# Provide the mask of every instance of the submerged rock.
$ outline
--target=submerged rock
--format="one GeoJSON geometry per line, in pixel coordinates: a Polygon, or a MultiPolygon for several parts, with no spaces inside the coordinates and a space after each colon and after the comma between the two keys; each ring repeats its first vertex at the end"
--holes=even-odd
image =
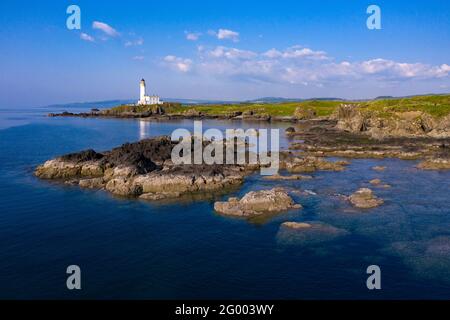
{"type": "Polygon", "coordinates": [[[274,213],[284,211],[291,209],[297,209],[302,208],[300,204],[295,204],[293,200],[283,188],[276,188],[269,190],[253,191],[246,194],[243,198],[239,199],[234,197],[230,198],[225,202],[216,202],[214,205],[214,210],[222,214],[234,216],[253,216],[268,213],[274,213]]]}
{"type": "Polygon", "coordinates": [[[376,166],[372,167],[372,170],[377,171],[385,171],[386,169],[386,167],[384,166],[376,166]]]}
{"type": "Polygon", "coordinates": [[[368,209],[369,208],[373,208],[379,206],[384,203],[384,200],[378,198],[374,195],[372,190],[367,188],[361,188],[349,197],[349,201],[353,204],[352,205],[358,208],[368,209]]]}
{"type": "Polygon", "coordinates": [[[413,271],[421,276],[426,278],[443,280],[447,283],[450,283],[450,237],[446,235],[428,239],[413,241],[407,241],[395,242],[389,247],[384,250],[391,254],[393,254],[403,259],[406,265],[410,267],[413,271]]]}
{"type": "Polygon", "coordinates": [[[281,224],[283,225],[281,226],[293,229],[307,229],[312,228],[312,225],[308,223],[290,222],[285,222],[281,224]]]}
{"type": "Polygon", "coordinates": [[[176,198],[180,197],[182,193],[180,192],[159,192],[155,193],[145,193],[139,196],[140,199],[149,200],[160,200],[176,198]]]}
{"type": "Polygon", "coordinates": [[[319,222],[283,222],[277,234],[277,241],[282,244],[297,245],[313,245],[320,244],[325,242],[332,241],[349,234],[349,232],[343,229],[338,228],[331,225],[319,222]]]}
{"type": "Polygon", "coordinates": [[[374,179],[368,182],[370,183],[370,184],[377,187],[384,188],[389,188],[392,187],[388,184],[382,184],[382,181],[379,179],[374,179]]]}

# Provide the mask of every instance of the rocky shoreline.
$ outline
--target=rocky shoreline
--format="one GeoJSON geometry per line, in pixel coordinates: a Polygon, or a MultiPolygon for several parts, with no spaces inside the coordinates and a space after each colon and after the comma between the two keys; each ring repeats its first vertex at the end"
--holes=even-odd
{"type": "MultiPolygon", "coordinates": [[[[206,119],[281,122],[301,123],[307,121],[319,122],[334,122],[334,128],[340,131],[361,134],[380,140],[395,137],[417,137],[450,138],[450,114],[439,117],[435,117],[423,111],[415,110],[408,111],[378,110],[371,110],[357,103],[351,104],[341,103],[331,114],[319,116],[314,109],[298,106],[291,114],[281,115],[262,111],[256,106],[252,109],[241,107],[243,111],[239,110],[221,111],[221,106],[216,106],[218,112],[204,112],[194,107],[183,107],[179,104],[167,103],[163,105],[152,105],[141,108],[132,105],[100,110],[93,108],[90,112],[74,113],[70,112],[54,113],[47,114],[51,117],[95,117],[135,119],[162,120],[174,120],[178,119],[199,120],[206,119]]],[[[294,134],[294,130],[287,133],[294,134]]]]}
{"type": "MultiPolygon", "coordinates": [[[[149,200],[158,200],[178,198],[186,194],[223,192],[223,190],[237,186],[243,183],[245,177],[261,167],[257,164],[245,164],[241,165],[219,164],[210,165],[204,164],[196,165],[174,164],[171,159],[172,150],[176,144],[167,136],[163,136],[129,143],[105,152],[98,152],[90,150],[64,155],[48,161],[36,168],[35,175],[42,179],[53,180],[90,189],[104,189],[117,196],[134,197],[149,200]]],[[[280,167],[290,173],[322,171],[343,171],[347,162],[331,162],[319,157],[299,157],[289,152],[281,152],[280,167]]],[[[277,175],[266,177],[273,181],[311,179],[311,176],[293,174],[285,176],[277,175]]],[[[281,192],[275,192],[277,196],[282,196],[281,192]]],[[[248,145],[246,150],[248,158],[248,145]]]]}
{"type": "MultiPolygon", "coordinates": [[[[427,170],[445,170],[450,169],[450,115],[445,116],[438,119],[426,113],[417,111],[395,112],[389,117],[384,117],[378,112],[369,111],[357,104],[342,104],[329,116],[317,116],[314,110],[297,108],[291,116],[280,116],[264,114],[260,114],[255,111],[237,111],[220,114],[213,114],[205,113],[189,107],[184,112],[174,111],[171,107],[157,106],[151,106],[143,112],[118,111],[114,109],[100,110],[95,109],[88,113],[74,113],[48,114],[53,117],[94,117],[137,118],[149,121],[159,121],[180,119],[199,120],[213,119],[218,120],[228,120],[284,122],[289,122],[294,125],[286,130],[286,134],[291,140],[290,150],[303,152],[307,155],[318,157],[364,158],[397,158],[407,160],[416,160],[420,158],[423,162],[417,167],[427,170]]],[[[297,171],[293,168],[287,167],[288,172],[309,172],[307,171],[297,171]]]]}
{"type": "Polygon", "coordinates": [[[289,122],[295,123],[300,120],[293,116],[276,116],[265,114],[258,114],[250,112],[236,112],[221,114],[207,114],[200,112],[167,113],[160,108],[160,111],[132,112],[124,112],[116,113],[109,110],[103,110],[78,113],[69,112],[55,113],[49,113],[47,117],[70,117],[93,118],[107,118],[130,119],[142,119],[158,121],[173,120],[234,120],[255,121],[272,122],[270,121],[289,122]]]}
{"type": "MultiPolygon", "coordinates": [[[[110,151],[100,152],[89,150],[62,156],[46,162],[35,169],[35,174],[38,178],[55,180],[89,189],[103,189],[117,196],[132,197],[150,201],[154,201],[179,199],[187,195],[196,197],[218,193],[223,194],[228,190],[238,188],[244,181],[245,177],[259,169],[260,165],[177,165],[171,162],[171,152],[176,143],[164,136],[125,144],[110,151]]],[[[289,150],[280,152],[280,169],[287,173],[266,177],[262,180],[281,183],[290,181],[311,179],[311,176],[300,174],[318,171],[345,171],[350,162],[346,160],[331,161],[326,157],[351,158],[393,158],[422,161],[416,166],[418,170],[450,170],[450,138],[441,133],[429,135],[402,131],[395,136],[388,134],[382,136],[373,134],[372,122],[361,116],[354,106],[341,105],[337,113],[337,118],[316,118],[314,113],[299,113],[287,120],[296,123],[285,131],[290,143],[289,150]]],[[[220,214],[238,217],[250,217],[276,213],[294,209],[301,209],[301,205],[294,202],[287,191],[277,186],[273,189],[249,192],[240,199],[232,197],[226,201],[216,202],[213,209],[220,214]]],[[[383,205],[384,201],[376,196],[370,188],[356,188],[356,193],[342,197],[356,208],[361,210],[374,208],[383,205]]],[[[212,118],[203,114],[166,115],[163,108],[155,108],[154,112],[147,114],[145,118],[164,119],[175,117],[182,117],[190,119],[212,118]]],[[[218,116],[213,118],[274,121],[272,117],[266,118],[251,114],[234,114],[230,116],[218,116]]],[[[53,116],[82,116],[91,117],[112,116],[98,111],[94,111],[90,114],[65,114],[53,116]]],[[[369,185],[378,188],[391,188],[378,178],[370,181],[369,185]]],[[[386,167],[373,167],[374,171],[384,171],[386,167]]],[[[128,117],[129,115],[121,113],[118,117],[128,117]]],[[[413,128],[424,131],[423,126],[413,128]]],[[[439,127],[446,131],[448,127],[439,127]]]]}
{"type": "Polygon", "coordinates": [[[46,162],[35,169],[35,174],[38,178],[57,180],[69,184],[78,185],[83,188],[104,189],[117,196],[136,197],[151,200],[159,200],[169,198],[175,198],[187,193],[198,193],[219,191],[232,186],[241,184],[245,175],[256,168],[243,166],[225,165],[174,165],[171,160],[171,153],[175,143],[171,141],[169,137],[164,136],[156,138],[143,140],[138,142],[125,144],[110,151],[100,153],[93,150],[89,150],[62,156],[46,162]]]}
{"type": "Polygon", "coordinates": [[[303,122],[295,127],[289,128],[288,135],[290,139],[289,151],[294,152],[300,152],[306,156],[321,157],[336,157],[350,159],[371,159],[394,158],[405,160],[421,160],[421,163],[416,167],[426,170],[450,170],[450,138],[446,138],[425,136],[388,136],[381,139],[357,132],[344,131],[338,128],[336,121],[327,120],[318,122],[311,121],[303,122]]]}

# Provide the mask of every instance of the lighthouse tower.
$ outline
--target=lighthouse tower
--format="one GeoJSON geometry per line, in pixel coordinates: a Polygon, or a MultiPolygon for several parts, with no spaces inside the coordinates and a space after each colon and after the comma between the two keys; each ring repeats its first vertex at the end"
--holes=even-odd
{"type": "Polygon", "coordinates": [[[143,78],[140,82],[140,102],[144,104],[145,103],[146,87],[145,81],[143,78]]]}
{"type": "Polygon", "coordinates": [[[145,81],[143,78],[140,82],[140,97],[138,103],[137,101],[137,105],[156,105],[163,104],[163,102],[161,101],[159,96],[155,95],[150,95],[152,96],[146,95],[146,86],[145,81]]]}

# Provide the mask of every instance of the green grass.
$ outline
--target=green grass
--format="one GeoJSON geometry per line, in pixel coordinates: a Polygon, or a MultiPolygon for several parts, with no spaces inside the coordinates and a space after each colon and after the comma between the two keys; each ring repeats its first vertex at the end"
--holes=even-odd
{"type": "Polygon", "coordinates": [[[367,109],[374,111],[380,111],[386,113],[414,111],[419,111],[427,113],[435,117],[442,117],[448,115],[450,112],[450,95],[437,95],[435,96],[421,96],[406,98],[397,99],[379,100],[371,101],[367,102],[367,109]]]}
{"type": "MultiPolygon", "coordinates": [[[[163,106],[167,114],[181,114],[193,109],[206,115],[226,115],[240,112],[253,111],[253,114],[277,116],[293,116],[296,108],[311,109],[315,111],[318,116],[329,116],[343,103],[356,104],[368,112],[375,112],[380,116],[390,117],[397,112],[415,111],[419,111],[427,113],[435,117],[442,117],[450,114],[450,95],[432,95],[428,96],[419,96],[406,98],[360,101],[356,102],[352,101],[348,102],[344,101],[324,100],[315,100],[299,102],[269,103],[248,103],[205,105],[182,105],[178,103],[168,103],[163,106]]],[[[146,112],[154,110],[157,106],[130,106],[124,105],[110,109],[110,112],[115,114],[125,112],[146,112]]]]}
{"type": "MultiPolygon", "coordinates": [[[[129,113],[143,113],[147,112],[154,111],[158,108],[158,105],[140,105],[136,106],[132,105],[121,105],[112,108],[108,110],[108,113],[114,114],[118,114],[126,112],[129,113]]],[[[184,110],[180,103],[164,103],[163,108],[169,112],[180,112],[184,110]]]]}
{"type": "Polygon", "coordinates": [[[209,105],[204,105],[186,106],[176,110],[178,112],[185,112],[193,109],[207,115],[222,115],[231,114],[235,112],[240,112],[253,111],[254,114],[265,114],[273,116],[292,116],[297,107],[301,107],[307,109],[314,109],[319,116],[326,116],[331,114],[343,101],[322,101],[317,100],[317,101],[292,102],[284,103],[263,103],[259,104],[255,103],[249,104],[231,104],[209,105]]]}

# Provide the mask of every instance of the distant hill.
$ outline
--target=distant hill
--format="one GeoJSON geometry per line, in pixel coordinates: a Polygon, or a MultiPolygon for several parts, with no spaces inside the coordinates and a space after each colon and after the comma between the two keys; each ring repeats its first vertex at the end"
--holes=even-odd
{"type": "Polygon", "coordinates": [[[273,97],[265,97],[256,99],[250,100],[243,101],[246,103],[275,103],[292,102],[296,102],[309,101],[316,100],[320,101],[324,100],[329,101],[343,100],[344,99],[330,97],[314,98],[303,99],[301,98],[293,98],[273,97]]]}
{"type": "Polygon", "coordinates": [[[261,98],[243,101],[246,103],[273,103],[288,102],[303,101],[303,99],[297,98],[292,98],[274,97],[263,97],[261,98]]]}
{"type": "Polygon", "coordinates": [[[395,97],[391,96],[379,96],[373,99],[374,100],[382,100],[395,99],[395,97]]]}
{"type": "Polygon", "coordinates": [[[175,102],[189,105],[202,104],[230,104],[239,103],[242,101],[222,100],[216,100],[196,99],[191,99],[171,98],[161,98],[162,101],[167,102],[175,102]]]}
{"type": "Polygon", "coordinates": [[[113,107],[119,105],[133,103],[136,101],[134,100],[107,100],[105,101],[83,102],[70,103],[62,104],[55,104],[47,106],[47,107],[52,108],[80,108],[84,109],[89,108],[108,108],[113,107]]]}

